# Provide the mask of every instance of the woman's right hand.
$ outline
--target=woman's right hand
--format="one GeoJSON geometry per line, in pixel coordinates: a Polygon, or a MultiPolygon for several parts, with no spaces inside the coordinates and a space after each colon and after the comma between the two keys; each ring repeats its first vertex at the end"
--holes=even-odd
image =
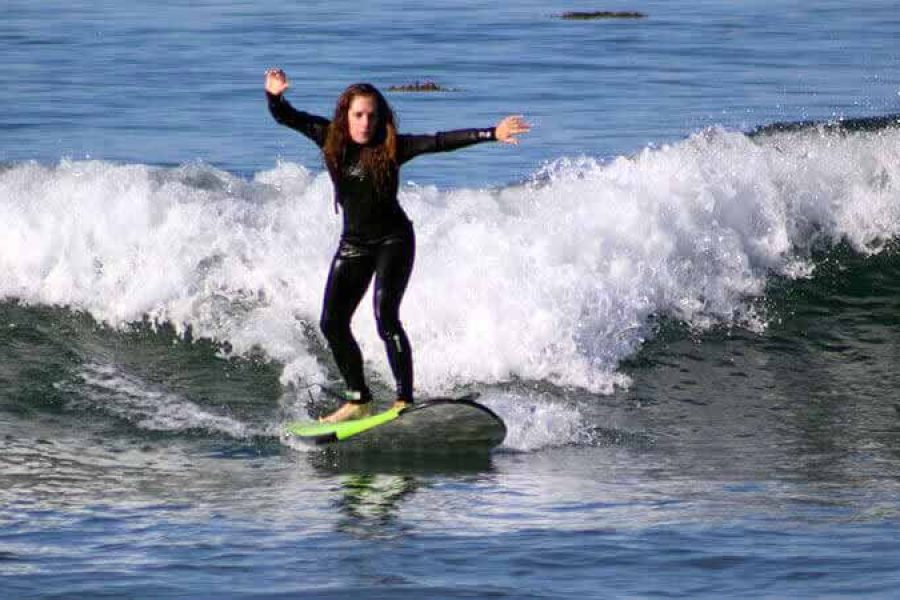
{"type": "Polygon", "coordinates": [[[271,68],[266,71],[265,76],[265,91],[276,96],[280,96],[289,86],[285,72],[281,69],[275,68],[271,68]]]}

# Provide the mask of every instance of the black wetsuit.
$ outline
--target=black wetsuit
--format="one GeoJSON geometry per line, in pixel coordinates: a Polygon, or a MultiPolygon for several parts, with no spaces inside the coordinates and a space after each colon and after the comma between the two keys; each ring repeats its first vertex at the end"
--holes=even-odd
{"type": "MultiPolygon", "coordinates": [[[[397,386],[397,397],[413,402],[413,370],[410,344],[399,319],[399,307],[411,273],[415,255],[415,241],[411,222],[397,200],[398,172],[390,173],[388,190],[379,189],[358,164],[360,146],[350,143],[340,175],[332,175],[336,203],[341,206],[343,214],[343,230],[338,248],[332,262],[325,293],[320,325],[348,388],[361,403],[372,399],[364,380],[362,354],[350,330],[351,318],[375,275],[374,306],[379,335],[385,343],[389,361],[397,386]]],[[[397,167],[421,154],[449,151],[496,138],[494,128],[457,130],[428,135],[397,135],[397,167]]],[[[267,94],[269,109],[276,121],[299,132],[323,148],[330,122],[324,118],[296,110],[281,96],[267,94]]]]}

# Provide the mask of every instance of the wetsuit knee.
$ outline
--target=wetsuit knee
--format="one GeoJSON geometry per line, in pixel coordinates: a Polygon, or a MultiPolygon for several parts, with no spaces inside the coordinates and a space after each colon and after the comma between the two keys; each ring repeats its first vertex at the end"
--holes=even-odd
{"type": "Polygon", "coordinates": [[[319,323],[320,329],[327,341],[332,345],[336,340],[340,340],[351,334],[350,333],[349,323],[338,319],[330,318],[322,318],[319,323]]]}
{"type": "Polygon", "coordinates": [[[377,319],[377,330],[381,339],[385,341],[390,341],[394,339],[398,336],[402,336],[404,332],[401,322],[395,319],[377,319]]]}

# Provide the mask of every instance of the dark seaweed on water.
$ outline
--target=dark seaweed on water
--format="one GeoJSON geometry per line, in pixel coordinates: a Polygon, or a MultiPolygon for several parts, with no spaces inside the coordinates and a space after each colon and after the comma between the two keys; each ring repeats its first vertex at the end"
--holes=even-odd
{"type": "Polygon", "coordinates": [[[644,13],[633,11],[605,11],[583,12],[573,11],[571,12],[565,12],[560,15],[560,18],[566,20],[590,20],[613,19],[640,19],[648,17],[644,13]]]}

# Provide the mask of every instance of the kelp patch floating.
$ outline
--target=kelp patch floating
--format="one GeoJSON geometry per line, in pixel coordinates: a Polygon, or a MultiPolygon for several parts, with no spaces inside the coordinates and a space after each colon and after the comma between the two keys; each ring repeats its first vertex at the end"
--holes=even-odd
{"type": "Polygon", "coordinates": [[[401,92],[433,92],[456,91],[456,89],[445,87],[431,80],[427,80],[425,81],[415,81],[414,83],[398,85],[393,85],[388,87],[388,91],[401,92]]]}
{"type": "Polygon", "coordinates": [[[566,20],[588,20],[611,19],[640,19],[648,17],[644,13],[628,11],[609,11],[579,12],[566,12],[560,15],[560,18],[566,20]]]}

